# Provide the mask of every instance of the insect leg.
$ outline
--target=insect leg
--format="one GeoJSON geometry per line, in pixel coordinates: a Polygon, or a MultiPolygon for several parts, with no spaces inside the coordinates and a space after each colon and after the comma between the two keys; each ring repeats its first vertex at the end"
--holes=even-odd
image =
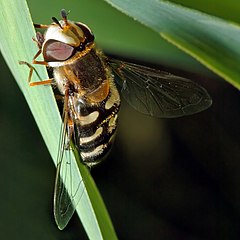
{"type": "Polygon", "coordinates": [[[29,68],[30,69],[28,78],[28,82],[30,86],[45,85],[51,84],[53,81],[53,77],[52,79],[48,79],[36,82],[31,82],[33,71],[36,73],[39,78],[40,78],[40,77],[36,70],[30,63],[23,61],[19,61],[19,64],[22,65],[27,65],[29,68]]]}
{"type": "Polygon", "coordinates": [[[37,82],[30,82],[29,85],[32,86],[46,85],[54,83],[53,82],[53,78],[45,80],[44,80],[37,82]]]}
{"type": "Polygon", "coordinates": [[[73,119],[69,116],[68,115],[67,124],[67,140],[65,146],[66,149],[69,149],[70,147],[70,142],[72,139],[74,132],[74,123],[73,119]]]}
{"type": "Polygon", "coordinates": [[[37,28],[49,28],[50,25],[38,24],[34,24],[34,27],[37,28]]]}
{"type": "Polygon", "coordinates": [[[32,39],[37,45],[39,49],[41,49],[44,42],[44,35],[42,33],[38,32],[36,34],[36,38],[33,37],[32,39]]]}
{"type": "Polygon", "coordinates": [[[72,99],[71,99],[69,91],[70,91],[69,86],[69,84],[67,84],[64,98],[64,110],[63,108],[64,116],[64,120],[66,124],[66,127],[67,139],[65,143],[65,149],[69,149],[70,147],[70,143],[71,141],[75,141],[74,136],[74,117],[72,113],[73,106],[72,103],[72,99]]]}
{"type": "Polygon", "coordinates": [[[45,61],[36,61],[37,58],[41,53],[42,52],[40,48],[33,58],[32,63],[35,64],[43,65],[48,66],[48,63],[45,61]]]}
{"type": "MultiPolygon", "coordinates": [[[[23,65],[27,65],[30,69],[28,78],[28,82],[30,86],[47,85],[52,83],[53,82],[53,78],[40,81],[36,82],[31,82],[33,71],[35,71],[35,72],[39,78],[40,80],[41,78],[34,67],[29,63],[25,61],[19,61],[19,64],[23,65]]],[[[36,61],[36,59],[41,53],[42,52],[40,48],[33,58],[32,63],[34,64],[38,64],[48,66],[48,63],[44,61],[36,61]]],[[[38,43],[37,39],[36,42],[38,43]]]]}

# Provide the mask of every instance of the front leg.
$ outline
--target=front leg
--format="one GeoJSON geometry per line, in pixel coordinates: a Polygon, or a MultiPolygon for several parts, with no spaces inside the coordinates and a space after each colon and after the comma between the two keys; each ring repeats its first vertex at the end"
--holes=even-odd
{"type": "MultiPolygon", "coordinates": [[[[40,81],[36,82],[31,82],[33,71],[36,73],[40,80],[40,77],[36,70],[30,63],[23,61],[19,61],[19,64],[26,65],[29,67],[30,71],[29,70],[28,82],[30,86],[34,86],[43,85],[51,84],[53,82],[53,78],[40,81]]],[[[34,37],[33,40],[35,42],[36,42],[39,49],[38,51],[33,58],[32,62],[33,64],[37,64],[41,65],[48,66],[48,62],[44,61],[38,61],[36,60],[38,57],[42,52],[41,50],[43,42],[44,42],[44,35],[39,32],[37,32],[36,36],[36,40],[34,37]]]]}
{"type": "Polygon", "coordinates": [[[39,24],[34,24],[34,28],[48,28],[52,25],[39,24]]]}
{"type": "Polygon", "coordinates": [[[28,78],[28,82],[30,86],[34,86],[45,85],[52,84],[53,82],[53,78],[48,79],[36,82],[31,82],[33,71],[36,73],[39,78],[40,78],[40,77],[35,68],[30,63],[23,61],[19,61],[19,64],[23,65],[27,65],[29,68],[30,69],[28,78]]]}

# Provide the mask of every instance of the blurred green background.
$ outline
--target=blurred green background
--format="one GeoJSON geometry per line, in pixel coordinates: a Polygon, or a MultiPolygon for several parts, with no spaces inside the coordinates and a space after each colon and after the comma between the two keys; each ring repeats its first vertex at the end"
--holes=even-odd
{"type": "MultiPolygon", "coordinates": [[[[168,120],[150,118],[136,112],[123,101],[120,115],[118,133],[113,150],[107,161],[92,170],[92,174],[102,194],[117,232],[119,239],[162,239],[166,240],[179,239],[239,239],[240,233],[240,180],[239,175],[240,167],[239,158],[240,154],[239,141],[240,99],[238,91],[189,57],[182,53],[174,47],[160,39],[158,35],[114,9],[101,0],[55,1],[28,1],[33,18],[36,23],[49,23],[52,16],[59,17],[59,10],[63,8],[71,11],[69,19],[86,23],[94,32],[98,45],[108,53],[145,62],[162,65],[162,67],[195,79],[208,90],[214,101],[213,105],[209,110],[193,116],[168,120]]],[[[52,201],[55,172],[54,166],[26,103],[3,59],[1,58],[1,72],[0,105],[1,109],[0,128],[1,135],[0,144],[0,159],[1,163],[0,174],[1,191],[0,239],[88,239],[76,215],[64,232],[59,231],[54,223],[52,209],[52,201]]],[[[223,18],[232,21],[239,22],[240,3],[236,0],[223,1],[209,0],[194,1],[178,0],[183,4],[223,18]]]]}

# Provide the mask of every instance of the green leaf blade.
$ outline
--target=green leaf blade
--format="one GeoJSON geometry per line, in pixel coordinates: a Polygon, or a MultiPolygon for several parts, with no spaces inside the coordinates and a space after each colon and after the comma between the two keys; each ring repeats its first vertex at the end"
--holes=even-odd
{"type": "Polygon", "coordinates": [[[239,66],[240,58],[240,30],[239,26],[233,24],[212,16],[174,4],[168,2],[153,0],[141,0],[141,2],[135,0],[131,1],[123,0],[105,0],[110,4],[131,17],[157,32],[165,39],[193,57],[210,69],[222,77],[230,83],[239,89],[240,87],[240,64],[239,66]]]}

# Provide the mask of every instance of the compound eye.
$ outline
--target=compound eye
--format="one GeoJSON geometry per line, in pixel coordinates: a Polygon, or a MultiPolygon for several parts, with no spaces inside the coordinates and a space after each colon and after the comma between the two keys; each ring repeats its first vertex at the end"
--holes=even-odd
{"type": "Polygon", "coordinates": [[[54,40],[50,40],[46,42],[43,52],[45,61],[49,62],[54,61],[64,61],[68,59],[73,55],[75,51],[74,47],[71,46],[62,42],[61,42],[54,40]]]}

